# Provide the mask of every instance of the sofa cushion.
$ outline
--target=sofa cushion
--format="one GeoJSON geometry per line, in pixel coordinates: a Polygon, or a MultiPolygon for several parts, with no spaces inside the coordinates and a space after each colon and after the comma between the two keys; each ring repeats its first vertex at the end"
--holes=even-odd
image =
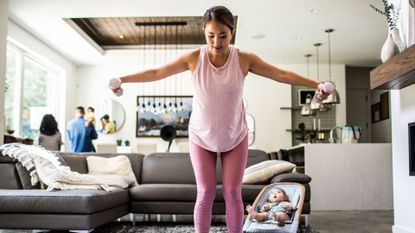
{"type": "MultiPolygon", "coordinates": [[[[74,153],[62,152],[60,153],[67,163],[71,168],[72,171],[76,171],[80,173],[88,173],[88,170],[86,158],[88,156],[100,156],[105,158],[109,158],[114,157],[119,155],[119,154],[97,153],[74,153]]],[[[131,165],[131,166],[136,177],[137,181],[139,181],[141,176],[141,172],[143,159],[144,155],[140,154],[131,153],[129,154],[124,154],[129,158],[131,165]]]]}
{"type": "Polygon", "coordinates": [[[138,184],[134,173],[131,166],[130,160],[124,155],[120,155],[114,157],[108,158],[97,156],[89,156],[85,159],[87,159],[87,164],[89,173],[96,174],[106,174],[119,175],[128,176],[132,180],[134,185],[138,184]]]}
{"type": "Polygon", "coordinates": [[[289,162],[284,161],[280,160],[267,160],[251,166],[245,169],[243,180],[242,182],[245,184],[253,184],[271,179],[273,176],[284,173],[288,172],[292,172],[295,171],[296,165],[289,162]]]}
{"type": "Polygon", "coordinates": [[[57,214],[61,213],[70,214],[90,214],[123,205],[128,203],[129,199],[127,190],[118,189],[111,192],[108,192],[100,190],[67,190],[51,192],[44,190],[16,190],[0,189],[0,212],[5,213],[38,213],[57,214]]]}
{"type": "Polygon", "coordinates": [[[248,151],[248,155],[247,166],[245,167],[248,167],[255,164],[259,163],[263,161],[269,160],[269,157],[267,153],[261,150],[255,149],[249,149],[248,151]]]}
{"type": "Polygon", "coordinates": [[[14,163],[15,160],[7,156],[3,156],[3,154],[0,154],[0,163],[14,163]]]}
{"type": "Polygon", "coordinates": [[[155,153],[144,156],[143,165],[141,179],[140,184],[195,184],[195,178],[189,154],[187,153],[155,153]]]}
{"type": "Polygon", "coordinates": [[[61,155],[64,159],[68,165],[71,169],[71,171],[74,171],[84,174],[88,173],[88,169],[86,159],[86,157],[79,154],[63,153],[61,153],[61,155]]]}
{"type": "Polygon", "coordinates": [[[23,165],[19,162],[17,162],[16,164],[15,162],[15,167],[23,189],[39,189],[40,187],[40,182],[34,185],[32,185],[31,181],[31,177],[29,173],[23,165]]]}
{"type": "MultiPolygon", "coordinates": [[[[194,174],[189,153],[154,153],[146,156],[143,161],[144,165],[140,184],[163,183],[192,184],[195,184],[194,174]]],[[[264,161],[268,160],[268,154],[261,150],[249,149],[248,152],[248,157],[247,166],[249,166],[264,161]]],[[[222,184],[222,170],[220,157],[217,158],[216,175],[217,184],[222,184]]]]}
{"type": "Polygon", "coordinates": [[[126,189],[126,188],[134,186],[134,180],[132,180],[129,176],[112,174],[92,173],[88,173],[88,175],[91,175],[102,181],[107,185],[114,188],[119,188],[126,189]]]}
{"type": "Polygon", "coordinates": [[[270,183],[283,182],[292,182],[304,184],[307,184],[312,180],[311,177],[305,174],[299,173],[284,173],[275,176],[271,179],[270,183]]]}
{"type": "MultiPolygon", "coordinates": [[[[173,201],[171,202],[179,201],[188,202],[186,201],[195,202],[197,195],[197,190],[196,185],[188,184],[142,184],[144,185],[137,186],[130,189],[130,197],[132,202],[164,201],[173,201]]],[[[264,186],[262,185],[242,185],[242,197],[245,202],[253,202],[257,196],[264,186]]],[[[217,186],[215,201],[224,202],[223,193],[223,188],[222,184],[217,186]]]]}
{"type": "Polygon", "coordinates": [[[131,201],[195,201],[197,193],[195,184],[142,184],[129,189],[131,201]]]}
{"type": "Polygon", "coordinates": [[[16,171],[14,163],[0,163],[0,187],[3,189],[20,189],[21,187],[17,171],[16,171]]]}

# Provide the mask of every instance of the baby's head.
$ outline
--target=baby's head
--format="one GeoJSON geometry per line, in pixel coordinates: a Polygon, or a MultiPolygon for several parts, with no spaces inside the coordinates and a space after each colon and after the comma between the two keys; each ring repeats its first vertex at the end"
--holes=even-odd
{"type": "Polygon", "coordinates": [[[282,201],[288,201],[288,198],[284,190],[280,188],[276,188],[272,190],[269,197],[269,201],[273,203],[275,202],[282,201]]]}

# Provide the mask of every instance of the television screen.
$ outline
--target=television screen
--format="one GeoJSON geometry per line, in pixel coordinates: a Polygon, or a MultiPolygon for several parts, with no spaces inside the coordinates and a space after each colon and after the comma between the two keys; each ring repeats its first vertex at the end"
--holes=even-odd
{"type": "Polygon", "coordinates": [[[408,124],[409,148],[409,175],[411,176],[415,176],[415,122],[413,122],[408,124]]]}

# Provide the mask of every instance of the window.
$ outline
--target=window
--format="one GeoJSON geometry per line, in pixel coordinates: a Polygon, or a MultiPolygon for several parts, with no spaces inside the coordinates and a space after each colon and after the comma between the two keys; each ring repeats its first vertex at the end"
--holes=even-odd
{"type": "Polygon", "coordinates": [[[14,135],[19,137],[30,138],[36,142],[39,135],[39,127],[43,115],[48,113],[53,114],[58,120],[58,109],[56,108],[59,98],[56,98],[56,92],[58,84],[58,72],[43,63],[27,52],[9,43],[7,47],[7,65],[6,70],[7,74],[6,79],[7,90],[5,98],[6,129],[15,129],[14,135]]]}
{"type": "Polygon", "coordinates": [[[8,47],[7,50],[6,78],[6,82],[5,105],[5,115],[6,129],[15,129],[14,124],[14,117],[15,105],[13,104],[15,101],[14,95],[15,93],[15,87],[17,68],[17,58],[18,54],[17,51],[10,47],[8,47]]]}

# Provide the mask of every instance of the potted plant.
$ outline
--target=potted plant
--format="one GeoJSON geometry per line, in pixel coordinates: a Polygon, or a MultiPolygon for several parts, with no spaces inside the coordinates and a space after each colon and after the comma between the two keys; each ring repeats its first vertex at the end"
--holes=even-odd
{"type": "Polygon", "coordinates": [[[309,134],[306,130],[305,128],[305,124],[302,122],[298,125],[298,129],[295,130],[295,137],[297,140],[301,140],[303,144],[304,143],[309,139],[309,134]]]}
{"type": "Polygon", "coordinates": [[[130,146],[130,141],[129,140],[125,140],[124,142],[125,146],[130,146]]]}
{"type": "Polygon", "coordinates": [[[116,142],[117,146],[121,146],[122,144],[122,140],[121,139],[117,139],[116,142]]]}
{"type": "Polygon", "coordinates": [[[371,4],[369,4],[371,8],[372,8],[377,12],[381,14],[386,16],[388,24],[389,29],[392,29],[397,27],[397,24],[399,16],[399,12],[400,8],[395,8],[395,5],[392,3],[389,4],[387,0],[382,0],[384,7],[384,11],[383,11],[371,4]]]}

